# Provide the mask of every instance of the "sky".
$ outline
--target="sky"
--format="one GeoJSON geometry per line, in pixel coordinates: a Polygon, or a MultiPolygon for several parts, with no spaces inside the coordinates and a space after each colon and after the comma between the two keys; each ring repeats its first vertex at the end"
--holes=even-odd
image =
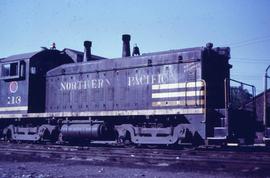
{"type": "Polygon", "coordinates": [[[265,70],[270,63],[270,57],[268,53],[270,49],[270,0],[264,0],[257,1],[253,0],[177,0],[82,0],[48,0],[44,1],[40,0],[0,0],[0,58],[6,57],[12,55],[40,50],[41,45],[48,47],[55,41],[57,49],[70,48],[83,51],[83,40],[89,40],[93,42],[92,49],[92,53],[98,55],[110,58],[115,58],[121,56],[122,45],[121,34],[131,34],[131,45],[138,44],[142,53],[162,51],[166,50],[205,46],[206,43],[211,42],[217,47],[222,47],[227,46],[231,48],[231,57],[230,62],[233,66],[231,73],[231,78],[257,86],[257,94],[263,91],[263,78],[265,70]]]}

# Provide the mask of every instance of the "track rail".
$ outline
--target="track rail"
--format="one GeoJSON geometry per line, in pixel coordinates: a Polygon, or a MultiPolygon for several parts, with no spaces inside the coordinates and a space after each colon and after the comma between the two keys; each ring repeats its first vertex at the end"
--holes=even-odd
{"type": "Polygon", "coordinates": [[[16,144],[2,143],[0,146],[0,150],[1,160],[7,159],[8,160],[19,160],[23,161],[27,160],[31,161],[35,160],[46,161],[58,160],[63,161],[75,161],[86,162],[92,164],[98,164],[134,166],[163,166],[170,167],[174,169],[185,169],[208,170],[214,171],[215,170],[229,171],[252,172],[257,171],[257,173],[270,173],[269,167],[270,165],[270,152],[260,151],[233,151],[214,149],[184,149],[180,150],[166,149],[133,148],[94,146],[96,147],[77,146],[55,145],[44,145],[22,144],[16,144]]]}

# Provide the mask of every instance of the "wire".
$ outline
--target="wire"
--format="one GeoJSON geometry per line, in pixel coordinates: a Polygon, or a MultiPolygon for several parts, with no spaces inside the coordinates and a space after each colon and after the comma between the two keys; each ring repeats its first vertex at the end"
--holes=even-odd
{"type": "Polygon", "coordinates": [[[230,75],[234,78],[241,78],[246,80],[259,81],[263,81],[263,80],[262,76],[250,76],[236,75],[230,75]]]}
{"type": "Polygon", "coordinates": [[[247,45],[254,44],[259,42],[266,41],[270,40],[270,35],[265,35],[267,36],[257,37],[259,38],[254,38],[250,39],[237,42],[225,44],[225,46],[238,47],[244,46],[247,45]]]}
{"type": "Polygon", "coordinates": [[[237,48],[247,46],[256,44],[257,43],[265,42],[270,41],[270,36],[269,38],[255,41],[247,43],[237,45],[233,45],[230,47],[237,48]]]}
{"type": "Polygon", "coordinates": [[[238,73],[232,72],[231,75],[243,76],[254,77],[260,77],[264,76],[258,73],[252,75],[248,74],[247,75],[242,73],[238,73]]]}
{"type": "Polygon", "coordinates": [[[263,64],[265,65],[266,63],[270,63],[270,58],[266,59],[268,58],[248,58],[234,57],[230,60],[233,62],[242,63],[252,63],[263,64]]]}
{"type": "Polygon", "coordinates": [[[260,65],[265,65],[269,62],[267,61],[246,61],[238,60],[234,60],[231,62],[241,63],[245,63],[245,64],[249,63],[253,64],[256,63],[257,65],[262,64],[260,65]]]}
{"type": "Polygon", "coordinates": [[[247,60],[250,60],[255,61],[253,60],[260,61],[266,61],[270,62],[270,58],[251,58],[237,57],[233,57],[233,59],[247,60]]]}

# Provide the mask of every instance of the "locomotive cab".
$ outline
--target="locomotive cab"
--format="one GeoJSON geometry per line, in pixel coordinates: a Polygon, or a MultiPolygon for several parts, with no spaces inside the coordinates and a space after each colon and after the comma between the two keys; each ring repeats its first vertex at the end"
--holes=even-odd
{"type": "Polygon", "coordinates": [[[40,112],[44,112],[45,106],[45,76],[47,71],[58,66],[63,64],[72,62],[72,60],[66,55],[61,54],[59,50],[42,50],[44,51],[16,55],[1,59],[0,64],[0,68],[1,72],[0,81],[1,92],[0,95],[0,114],[23,114],[40,112]]]}

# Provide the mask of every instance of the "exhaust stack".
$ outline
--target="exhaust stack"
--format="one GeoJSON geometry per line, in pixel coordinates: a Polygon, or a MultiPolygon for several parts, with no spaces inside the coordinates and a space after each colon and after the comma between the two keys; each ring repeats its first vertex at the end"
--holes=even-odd
{"type": "Polygon", "coordinates": [[[84,41],[84,53],[83,62],[86,62],[91,60],[91,50],[92,42],[90,41],[84,41]]]}
{"type": "Polygon", "coordinates": [[[131,36],[129,34],[126,34],[122,35],[123,46],[122,53],[122,57],[129,57],[130,55],[130,42],[131,36]]]}

